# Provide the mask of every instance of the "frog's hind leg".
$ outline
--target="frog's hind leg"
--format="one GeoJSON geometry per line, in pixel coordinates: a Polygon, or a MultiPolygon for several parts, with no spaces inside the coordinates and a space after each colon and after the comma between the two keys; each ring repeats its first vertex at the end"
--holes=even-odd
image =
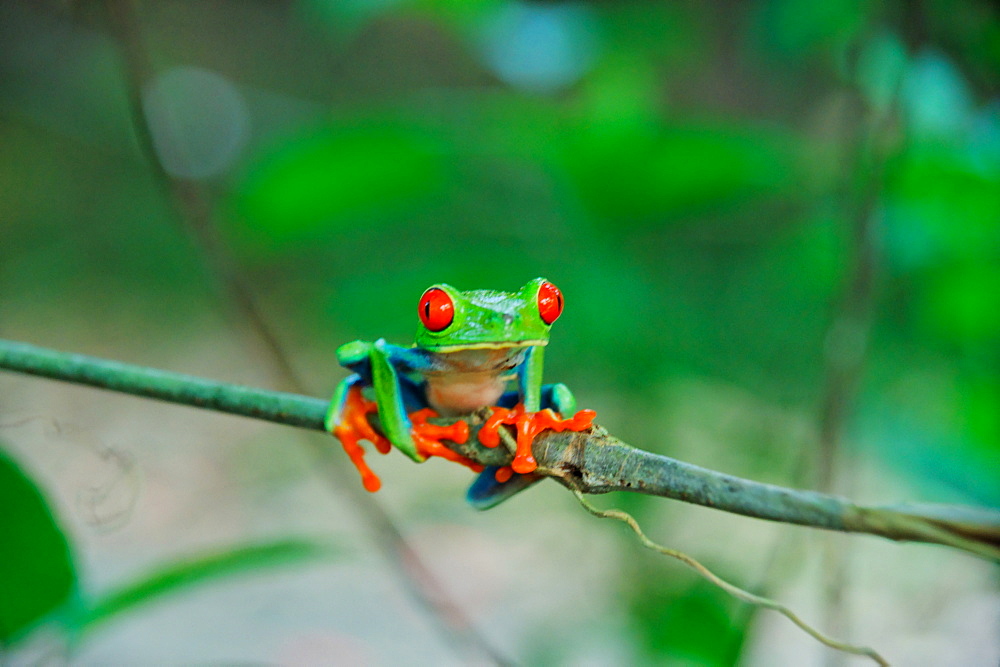
{"type": "Polygon", "coordinates": [[[541,480],[542,476],[535,473],[521,474],[513,473],[503,482],[497,480],[497,472],[510,468],[506,466],[502,468],[495,466],[489,466],[479,475],[467,491],[467,500],[475,509],[482,510],[490,509],[541,480]]]}
{"type": "MultiPolygon", "coordinates": [[[[576,411],[576,400],[569,388],[564,383],[544,384],[540,391],[541,409],[551,409],[563,416],[570,415],[576,411]]],[[[507,391],[497,401],[497,406],[513,409],[522,399],[520,391],[507,391]]]]}
{"type": "Polygon", "coordinates": [[[568,417],[573,415],[576,411],[576,399],[568,387],[562,383],[544,385],[542,389],[542,408],[550,408],[559,414],[563,417],[568,417]]]}
{"type": "MultiPolygon", "coordinates": [[[[534,474],[521,475],[512,472],[509,466],[488,466],[477,477],[468,490],[466,497],[470,505],[479,510],[487,510],[501,503],[512,496],[539,481],[541,477],[534,474]]],[[[507,391],[497,401],[497,406],[512,409],[521,401],[521,394],[517,391],[507,391]]]]}
{"type": "Polygon", "coordinates": [[[324,426],[326,431],[332,433],[337,426],[344,421],[346,406],[349,392],[355,387],[360,391],[363,380],[359,374],[353,374],[338,384],[338,385],[331,399],[324,421],[324,426]]]}

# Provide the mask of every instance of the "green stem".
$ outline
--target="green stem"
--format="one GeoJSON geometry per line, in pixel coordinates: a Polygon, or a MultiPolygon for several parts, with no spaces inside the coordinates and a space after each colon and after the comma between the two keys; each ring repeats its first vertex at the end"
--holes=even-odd
{"type": "MultiPolygon", "coordinates": [[[[596,425],[584,433],[546,431],[536,438],[533,449],[539,464],[538,472],[586,493],[629,491],[661,496],[757,518],[841,531],[875,534],[892,539],[939,543],[1000,561],[1000,512],[991,509],[930,505],[874,508],[856,505],[843,498],[815,492],[791,489],[747,480],[636,449],[614,438],[604,429],[596,425]]],[[[252,388],[47,349],[22,343],[0,339],[0,368],[290,425],[323,432],[327,401],[298,395],[252,388]]],[[[477,435],[484,419],[478,414],[468,417],[470,436],[465,444],[448,443],[453,450],[484,465],[509,465],[511,456],[504,448],[488,449],[479,444],[477,435]]],[[[438,420],[443,424],[455,420],[438,420]]]]}
{"type": "Polygon", "coordinates": [[[0,339],[0,368],[150,398],[316,430],[323,431],[328,401],[294,394],[259,389],[81,355],[57,351],[19,342],[0,339]]]}
{"type": "MultiPolygon", "coordinates": [[[[844,518],[852,504],[844,498],[805,490],[797,490],[745,479],[708,469],[665,456],[637,449],[615,438],[602,429],[598,428],[588,435],[589,442],[581,442],[583,458],[579,463],[580,478],[589,493],[601,493],[613,491],[631,491],[666,497],[752,517],[844,531],[844,518]]],[[[556,453],[557,445],[542,454],[544,460],[558,457],[566,461],[574,445],[571,440],[566,450],[556,453]]]]}
{"type": "Polygon", "coordinates": [[[740,478],[634,448],[613,437],[596,425],[589,433],[543,433],[535,442],[535,454],[546,474],[559,479],[565,486],[591,494],[624,491],[661,496],[751,517],[845,532],[874,534],[894,540],[936,543],[967,551],[984,558],[1000,561],[1000,511],[985,508],[927,504],[890,507],[870,507],[858,505],[845,498],[813,491],[792,489],[740,478]]]}

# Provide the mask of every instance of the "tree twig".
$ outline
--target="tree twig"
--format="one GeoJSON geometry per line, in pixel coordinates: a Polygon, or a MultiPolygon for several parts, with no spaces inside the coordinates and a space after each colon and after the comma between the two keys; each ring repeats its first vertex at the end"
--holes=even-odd
{"type": "MultiPolygon", "coordinates": [[[[845,217],[848,221],[850,234],[848,270],[844,277],[843,294],[825,340],[824,373],[818,423],[819,439],[816,455],[816,488],[830,494],[838,489],[838,465],[843,457],[843,432],[851,415],[858,390],[862,383],[871,334],[875,319],[879,265],[879,221],[885,166],[897,146],[893,140],[899,84],[898,80],[888,103],[880,107],[865,99],[857,83],[852,92],[857,111],[853,153],[846,167],[845,186],[845,217]]],[[[839,540],[832,537],[826,540],[823,556],[826,575],[822,595],[826,628],[845,634],[851,623],[849,610],[845,602],[850,581],[850,553],[840,548],[839,540]]],[[[856,70],[858,65],[854,62],[849,69],[856,70]]]]}
{"type": "MultiPolygon", "coordinates": [[[[782,487],[744,479],[632,447],[609,434],[599,425],[581,433],[546,431],[536,438],[533,447],[539,473],[585,493],[628,491],[665,497],[756,518],[844,532],[865,533],[900,541],[938,543],[1000,562],[1000,510],[983,508],[931,504],[878,507],[860,506],[838,496],[782,487]]],[[[235,385],[76,354],[65,353],[0,338],[0,368],[35,375],[321,431],[328,402],[314,398],[235,385]]],[[[487,448],[479,444],[477,435],[486,415],[479,413],[465,418],[471,428],[467,444],[446,443],[453,450],[484,465],[508,465],[512,454],[503,447],[487,448]]],[[[456,420],[443,418],[437,422],[445,424],[456,420]]]]}

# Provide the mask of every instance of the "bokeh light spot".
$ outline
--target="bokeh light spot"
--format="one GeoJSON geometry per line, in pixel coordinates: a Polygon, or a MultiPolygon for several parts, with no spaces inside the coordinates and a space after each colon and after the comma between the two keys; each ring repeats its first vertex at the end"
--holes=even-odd
{"type": "Polygon", "coordinates": [[[589,7],[579,4],[542,5],[519,3],[506,4],[492,19],[483,32],[481,48],[485,61],[503,81],[518,87],[543,92],[550,92],[575,83],[590,69],[595,60],[598,45],[595,33],[595,19],[589,7]]]}
{"type": "Polygon", "coordinates": [[[241,153],[247,142],[250,129],[249,114],[242,95],[230,81],[215,73],[201,68],[184,66],[170,69],[155,79],[144,92],[143,101],[154,145],[162,165],[170,175],[183,178],[200,179],[220,174],[230,168],[241,153]]]}

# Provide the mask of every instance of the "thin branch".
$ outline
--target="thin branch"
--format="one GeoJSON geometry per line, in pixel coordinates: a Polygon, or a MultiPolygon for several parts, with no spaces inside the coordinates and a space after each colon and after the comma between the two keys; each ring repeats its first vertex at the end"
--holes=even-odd
{"type": "MultiPolygon", "coordinates": [[[[877,286],[880,260],[878,232],[885,166],[896,147],[893,131],[897,121],[898,81],[889,103],[881,107],[866,100],[858,84],[853,85],[852,95],[857,111],[852,154],[845,175],[845,215],[850,229],[849,270],[844,277],[843,294],[825,340],[824,375],[818,423],[819,441],[816,456],[816,486],[821,492],[835,492],[838,482],[838,466],[843,456],[843,431],[851,416],[858,391],[863,380],[871,333],[875,320],[877,286]]],[[[850,616],[845,600],[850,581],[850,555],[836,539],[827,539],[823,559],[826,576],[822,594],[826,626],[837,632],[848,632],[850,616]]]]}
{"type": "Polygon", "coordinates": [[[275,366],[276,374],[286,389],[302,392],[302,385],[274,333],[257,307],[247,280],[243,276],[235,260],[226,250],[214,220],[209,198],[197,182],[173,177],[164,167],[159,157],[142,100],[142,92],[153,76],[153,68],[142,38],[134,0],[105,0],[110,24],[122,57],[129,108],[137,141],[157,181],[163,188],[182,228],[192,242],[209,274],[211,285],[221,302],[235,311],[236,315],[248,325],[255,342],[261,345],[269,363],[275,366]]]}
{"type": "Polygon", "coordinates": [[[322,430],[328,402],[304,396],[213,381],[193,376],[42,348],[27,344],[0,339],[0,368],[49,378],[77,383],[114,391],[315,430],[322,430]]]}
{"type": "MultiPolygon", "coordinates": [[[[585,493],[628,491],[670,498],[755,518],[844,532],[865,533],[900,541],[938,543],[1000,562],[1000,510],[970,507],[926,504],[889,507],[866,507],[837,496],[755,482],[637,449],[613,437],[599,425],[581,433],[546,431],[537,437],[533,447],[539,473],[585,493]]],[[[319,399],[234,385],[80,355],[50,350],[23,343],[0,339],[0,368],[321,431],[327,403],[319,399]]],[[[478,443],[478,431],[486,416],[479,413],[465,418],[470,427],[469,440],[465,444],[445,443],[453,450],[484,465],[508,465],[512,458],[506,447],[486,448],[478,443]]],[[[437,422],[447,424],[456,420],[442,419],[437,422]]]]}

